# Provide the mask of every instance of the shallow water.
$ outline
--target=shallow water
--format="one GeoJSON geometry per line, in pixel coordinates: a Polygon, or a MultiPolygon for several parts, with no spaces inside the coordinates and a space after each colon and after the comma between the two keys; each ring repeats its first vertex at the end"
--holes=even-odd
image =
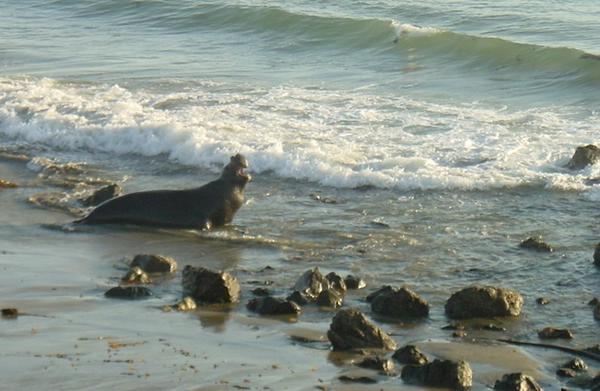
{"type": "MultiPolygon", "coordinates": [[[[385,284],[408,285],[432,304],[429,320],[405,324],[377,319],[400,342],[452,341],[442,306],[453,291],[474,283],[500,285],[520,291],[526,300],[523,314],[517,320],[498,320],[512,337],[536,341],[536,331],[544,326],[570,327],[577,337],[566,344],[578,348],[598,343],[598,325],[587,302],[597,295],[600,271],[591,264],[592,251],[599,238],[600,165],[574,172],[564,167],[578,145],[599,143],[600,6],[591,1],[559,2],[387,1],[338,2],[154,1],[26,1],[4,4],[0,16],[0,140],[0,178],[16,181],[20,188],[1,190],[0,258],[2,307],[14,306],[34,315],[1,322],[0,337],[7,348],[0,371],[10,388],[35,388],[37,379],[15,373],[16,367],[45,372],[54,387],[134,388],[142,379],[149,388],[220,389],[255,375],[249,387],[310,389],[318,384],[341,386],[336,379],[351,367],[328,355],[326,341],[311,347],[291,344],[289,332],[324,336],[333,313],[309,308],[293,323],[255,318],[243,307],[257,281],[274,280],[273,292],[284,296],[302,272],[311,267],[363,276],[371,290],[385,284]],[[254,180],[247,186],[247,200],[230,227],[208,233],[106,226],[72,233],[61,227],[75,218],[74,199],[106,182],[118,182],[127,191],[195,187],[215,178],[233,153],[246,154],[254,180]],[[126,258],[144,252],[164,253],[188,264],[232,271],[243,284],[243,302],[230,312],[210,308],[193,315],[163,313],[157,308],[180,297],[179,277],[159,283],[156,297],[141,303],[122,303],[104,299],[103,292],[123,275],[126,258]],[[557,250],[549,254],[524,251],[517,246],[524,238],[540,235],[557,250]],[[107,351],[107,340],[100,337],[144,344],[107,351]],[[135,363],[102,361],[125,350],[135,363]],[[66,374],[71,370],[84,372],[85,385],[66,374]],[[196,355],[194,360],[166,346],[165,342],[196,355]],[[552,300],[546,307],[534,303],[540,295],[552,300]],[[22,161],[5,157],[24,153],[22,161]],[[35,196],[40,207],[26,201],[35,196]]],[[[510,359],[537,373],[547,390],[565,386],[554,376],[555,366],[567,356],[539,349],[512,348],[516,356],[510,359]]],[[[483,388],[508,369],[475,353],[487,345],[448,344],[450,350],[475,356],[476,388],[483,388]]],[[[366,291],[349,295],[345,304],[370,312],[363,300],[366,291]]],[[[376,387],[408,387],[395,378],[380,378],[376,387]]],[[[474,330],[468,336],[483,341],[502,334],[474,330]]],[[[447,349],[429,346],[431,354],[443,356],[447,349]]]]}

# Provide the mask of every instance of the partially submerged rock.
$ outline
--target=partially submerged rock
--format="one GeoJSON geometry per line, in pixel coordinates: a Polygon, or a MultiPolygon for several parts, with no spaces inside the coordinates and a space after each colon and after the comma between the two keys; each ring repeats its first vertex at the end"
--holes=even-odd
{"type": "Polygon", "coordinates": [[[192,311],[196,309],[197,305],[195,301],[192,297],[187,296],[182,299],[182,301],[177,304],[176,303],[175,309],[182,312],[192,311]]]}
{"type": "Polygon", "coordinates": [[[572,332],[568,329],[559,329],[551,327],[546,327],[538,332],[538,337],[542,339],[571,339],[574,337],[572,332]]]}
{"type": "Polygon", "coordinates": [[[472,370],[469,364],[465,361],[454,362],[449,360],[440,360],[436,359],[431,363],[423,365],[407,365],[402,369],[401,376],[403,380],[407,383],[433,387],[443,387],[450,388],[454,390],[464,390],[472,387],[472,370]]]}
{"type": "Polygon", "coordinates": [[[522,373],[512,373],[503,375],[502,379],[496,381],[494,385],[494,390],[499,391],[543,391],[540,385],[531,377],[522,373]]]}
{"type": "Polygon", "coordinates": [[[400,363],[412,365],[424,365],[428,363],[428,359],[416,346],[412,345],[405,345],[397,350],[391,357],[400,363]]]}
{"type": "Polygon", "coordinates": [[[139,267],[143,270],[148,273],[170,273],[174,272],[177,268],[177,262],[172,258],[167,256],[150,254],[137,254],[133,259],[130,265],[132,267],[139,267]]]}
{"type": "Polygon", "coordinates": [[[600,304],[596,304],[593,311],[593,315],[596,320],[600,320],[600,304]]]}
{"type": "Polygon", "coordinates": [[[594,265],[600,267],[600,243],[598,243],[595,248],[593,256],[594,261],[594,265]]]}
{"type": "Polygon", "coordinates": [[[575,370],[568,368],[558,368],[556,372],[557,376],[561,377],[572,378],[573,378],[577,376],[577,372],[575,370]]]}
{"type": "Polygon", "coordinates": [[[327,335],[332,344],[333,350],[348,350],[368,348],[376,348],[388,350],[392,350],[396,348],[396,343],[387,333],[367,320],[365,316],[359,311],[355,309],[345,309],[339,311],[333,318],[327,335]]]}
{"type": "Polygon", "coordinates": [[[182,281],[184,296],[190,296],[195,300],[202,303],[233,303],[239,301],[240,291],[240,286],[236,278],[226,272],[218,271],[213,271],[200,267],[196,268],[188,265],[182,270],[182,281]]]}
{"type": "Polygon", "coordinates": [[[357,364],[359,367],[369,369],[375,370],[387,375],[390,375],[394,373],[395,366],[393,361],[384,357],[378,356],[371,356],[364,359],[357,364]]]}
{"type": "Polygon", "coordinates": [[[386,285],[371,293],[366,297],[366,301],[370,303],[371,302],[378,296],[382,294],[388,294],[394,291],[395,288],[389,285],[386,285]]]}
{"type": "Polygon", "coordinates": [[[347,289],[345,282],[345,280],[340,276],[334,272],[329,272],[325,277],[329,282],[331,288],[335,289],[340,295],[344,295],[346,293],[347,289]]]}
{"type": "Polygon", "coordinates": [[[459,319],[483,317],[482,318],[502,316],[518,316],[521,311],[523,303],[523,299],[521,295],[514,291],[502,288],[487,286],[473,286],[461,290],[453,294],[448,300],[445,306],[446,315],[450,318],[459,319]]]}
{"type": "Polygon", "coordinates": [[[19,314],[19,312],[17,308],[3,308],[1,311],[2,317],[9,318],[16,318],[19,314]]]}
{"type": "Polygon", "coordinates": [[[110,199],[118,196],[122,194],[122,188],[117,184],[110,184],[99,189],[89,196],[84,198],[80,200],[83,205],[89,207],[98,205],[110,199]]]}
{"type": "Polygon", "coordinates": [[[366,287],[366,285],[365,281],[361,278],[357,277],[353,275],[347,275],[344,280],[346,287],[350,290],[361,289],[366,287]]]}
{"type": "Polygon", "coordinates": [[[550,245],[543,241],[543,239],[539,237],[530,237],[519,243],[519,247],[526,249],[533,250],[541,252],[553,252],[554,250],[550,245]]]}
{"type": "Polygon", "coordinates": [[[302,293],[298,291],[294,291],[293,293],[289,295],[286,299],[292,301],[301,306],[308,304],[309,302],[308,298],[302,293]]]}
{"type": "Polygon", "coordinates": [[[320,293],[330,287],[330,283],[321,273],[318,267],[308,270],[298,279],[293,288],[294,290],[299,292],[303,294],[309,301],[315,301],[320,293]]]}
{"type": "Polygon", "coordinates": [[[325,307],[338,308],[342,306],[343,302],[343,298],[341,294],[337,290],[332,288],[328,288],[319,294],[316,300],[316,304],[319,306],[325,307]]]}
{"type": "Polygon", "coordinates": [[[7,188],[16,188],[18,187],[16,183],[4,179],[0,179],[0,189],[7,188]]]}
{"type": "Polygon", "coordinates": [[[427,317],[429,313],[429,304],[414,292],[405,287],[398,289],[387,290],[375,296],[371,302],[371,307],[372,311],[378,314],[394,318],[412,318],[427,317]]]}
{"type": "Polygon", "coordinates": [[[124,287],[118,286],[112,288],[105,292],[105,296],[110,298],[127,299],[132,300],[139,299],[143,299],[152,296],[152,292],[148,288],[139,286],[130,286],[124,287]]]}
{"type": "Polygon", "coordinates": [[[136,266],[131,268],[122,279],[122,282],[127,283],[132,283],[147,284],[152,282],[152,281],[146,272],[139,267],[136,266]]]}
{"type": "Polygon", "coordinates": [[[261,315],[298,315],[301,311],[299,305],[292,301],[267,296],[265,297],[255,298],[250,300],[247,304],[248,309],[261,315]]]}
{"type": "Polygon", "coordinates": [[[253,288],[252,292],[254,295],[259,296],[269,296],[270,294],[270,293],[269,289],[262,287],[258,287],[254,289],[253,288]]]}
{"type": "Polygon", "coordinates": [[[575,152],[570,161],[568,162],[567,167],[573,170],[579,170],[584,168],[589,165],[592,165],[599,161],[600,161],[600,148],[594,145],[590,144],[591,145],[577,147],[575,152]]]}

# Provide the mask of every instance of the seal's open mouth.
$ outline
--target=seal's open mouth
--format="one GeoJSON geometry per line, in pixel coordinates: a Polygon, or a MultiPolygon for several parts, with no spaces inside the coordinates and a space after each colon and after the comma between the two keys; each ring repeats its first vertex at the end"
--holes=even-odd
{"type": "Polygon", "coordinates": [[[240,154],[236,154],[236,155],[231,157],[230,165],[235,169],[235,175],[248,181],[251,181],[251,176],[245,171],[248,167],[248,161],[244,156],[240,154]]]}

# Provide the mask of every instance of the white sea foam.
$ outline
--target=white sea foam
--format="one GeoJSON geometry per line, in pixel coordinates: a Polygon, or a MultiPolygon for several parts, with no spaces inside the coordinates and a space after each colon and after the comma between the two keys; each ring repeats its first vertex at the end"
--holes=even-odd
{"type": "Polygon", "coordinates": [[[437,104],[398,96],[371,95],[364,90],[346,92],[280,87],[271,89],[229,86],[210,83],[187,87],[172,86],[169,92],[134,90],[116,86],[64,84],[52,79],[16,79],[0,78],[0,134],[7,138],[42,144],[61,149],[147,155],[167,154],[172,161],[206,167],[225,163],[234,151],[248,155],[254,173],[271,171],[282,177],[308,180],[331,186],[342,187],[372,186],[401,189],[485,189],[531,185],[567,190],[584,190],[590,186],[586,179],[599,174],[594,167],[573,173],[563,167],[578,145],[599,142],[596,129],[600,128],[600,118],[595,114],[583,118],[556,108],[516,111],[485,108],[474,105],[437,104]]]}
{"type": "Polygon", "coordinates": [[[398,38],[408,34],[415,35],[431,35],[439,33],[444,31],[437,28],[425,26],[420,26],[408,23],[402,23],[395,20],[391,20],[391,25],[394,29],[398,38]]]}

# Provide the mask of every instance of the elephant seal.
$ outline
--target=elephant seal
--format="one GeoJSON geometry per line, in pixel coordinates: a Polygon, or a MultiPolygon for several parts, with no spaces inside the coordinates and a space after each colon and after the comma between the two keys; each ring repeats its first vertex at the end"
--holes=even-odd
{"type": "Polygon", "coordinates": [[[252,178],[245,170],[248,166],[248,161],[242,154],[236,154],[224,168],[220,177],[209,183],[197,188],[182,190],[162,190],[137,192],[128,194],[106,201],[98,206],[86,217],[75,222],[83,224],[130,224],[174,228],[188,228],[205,230],[230,223],[234,215],[244,202],[244,187],[252,178]]]}

